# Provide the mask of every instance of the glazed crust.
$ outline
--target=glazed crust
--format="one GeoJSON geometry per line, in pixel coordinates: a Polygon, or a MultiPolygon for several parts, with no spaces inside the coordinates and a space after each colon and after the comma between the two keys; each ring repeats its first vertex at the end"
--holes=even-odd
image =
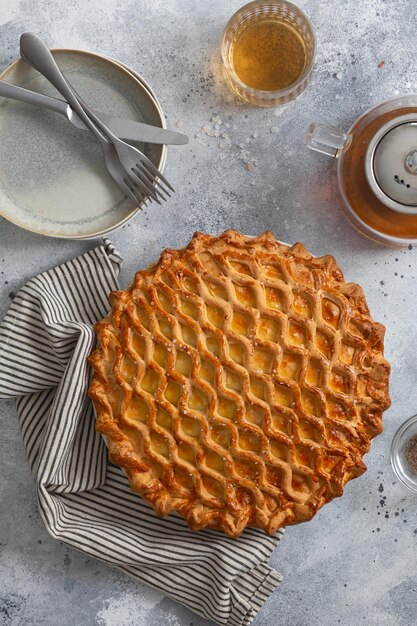
{"type": "Polygon", "coordinates": [[[99,345],[89,359],[94,372],[89,392],[97,413],[97,430],[106,437],[111,461],[125,470],[132,490],[142,495],[160,516],[176,510],[194,530],[211,526],[237,538],[246,526],[259,527],[272,534],[281,526],[310,520],[320,507],[342,493],[345,483],[366,471],[362,456],[369,450],[371,439],[382,431],[382,412],[389,407],[389,365],[383,354],[384,327],[371,318],[361,286],[346,282],[333,256],[313,257],[302,244],[283,245],[269,231],[253,239],[230,229],[217,238],[197,232],[185,250],[165,250],[156,264],[138,273],[129,289],[110,294],[111,313],[95,327],[99,345]]]}

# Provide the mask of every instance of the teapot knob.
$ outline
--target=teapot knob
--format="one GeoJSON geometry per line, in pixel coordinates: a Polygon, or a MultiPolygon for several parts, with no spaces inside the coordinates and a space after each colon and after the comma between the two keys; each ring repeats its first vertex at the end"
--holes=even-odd
{"type": "Polygon", "coordinates": [[[417,148],[412,150],[411,150],[406,157],[405,162],[405,166],[408,172],[412,174],[417,174],[417,148]]]}

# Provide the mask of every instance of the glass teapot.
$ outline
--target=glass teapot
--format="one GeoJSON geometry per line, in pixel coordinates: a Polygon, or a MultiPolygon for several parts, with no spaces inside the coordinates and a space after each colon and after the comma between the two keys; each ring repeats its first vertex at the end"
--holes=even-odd
{"type": "Polygon", "coordinates": [[[417,95],[396,98],[382,103],[370,109],[355,121],[347,133],[328,125],[311,124],[307,136],[307,144],[312,150],[337,158],[337,179],[348,217],[360,232],[383,243],[401,246],[417,243],[417,95]]]}

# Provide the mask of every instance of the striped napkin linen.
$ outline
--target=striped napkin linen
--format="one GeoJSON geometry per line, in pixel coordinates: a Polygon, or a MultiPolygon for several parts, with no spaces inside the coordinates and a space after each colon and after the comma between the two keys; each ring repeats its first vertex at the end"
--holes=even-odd
{"type": "Polygon", "coordinates": [[[104,440],[95,430],[95,419],[92,405],[87,393],[90,375],[87,359],[95,344],[93,324],[107,314],[109,307],[107,295],[119,287],[118,278],[122,259],[108,239],[102,244],[76,259],[36,276],[19,291],[0,326],[0,399],[15,398],[24,443],[36,487],[40,514],[49,533],[54,537],[118,568],[134,578],[155,588],[199,614],[226,626],[246,626],[251,622],[268,597],[281,582],[282,576],[267,565],[267,560],[283,535],[281,530],[271,537],[256,529],[247,529],[239,539],[233,540],[214,530],[192,532],[177,514],[160,519],[141,498],[131,492],[125,474],[108,461],[104,440]]]}

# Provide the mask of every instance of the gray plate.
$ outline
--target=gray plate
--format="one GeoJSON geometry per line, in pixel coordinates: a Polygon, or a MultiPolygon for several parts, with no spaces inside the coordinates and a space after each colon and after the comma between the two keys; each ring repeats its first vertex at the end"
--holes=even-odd
{"type": "MultiPolygon", "coordinates": [[[[132,217],[138,209],[122,192],[107,173],[102,157],[101,148],[90,134],[74,128],[65,117],[51,111],[6,99],[0,99],[0,215],[17,225],[36,233],[55,237],[80,239],[97,237],[115,229],[132,217]]],[[[160,106],[150,88],[138,74],[114,60],[88,52],[73,50],[54,50],[53,54],[64,73],[80,94],[91,106],[106,113],[164,127],[164,117],[160,106]]],[[[15,84],[56,97],[60,97],[47,80],[20,59],[7,68],[0,77],[15,84]]],[[[165,164],[166,146],[136,144],[162,172],[165,164]]]]}

